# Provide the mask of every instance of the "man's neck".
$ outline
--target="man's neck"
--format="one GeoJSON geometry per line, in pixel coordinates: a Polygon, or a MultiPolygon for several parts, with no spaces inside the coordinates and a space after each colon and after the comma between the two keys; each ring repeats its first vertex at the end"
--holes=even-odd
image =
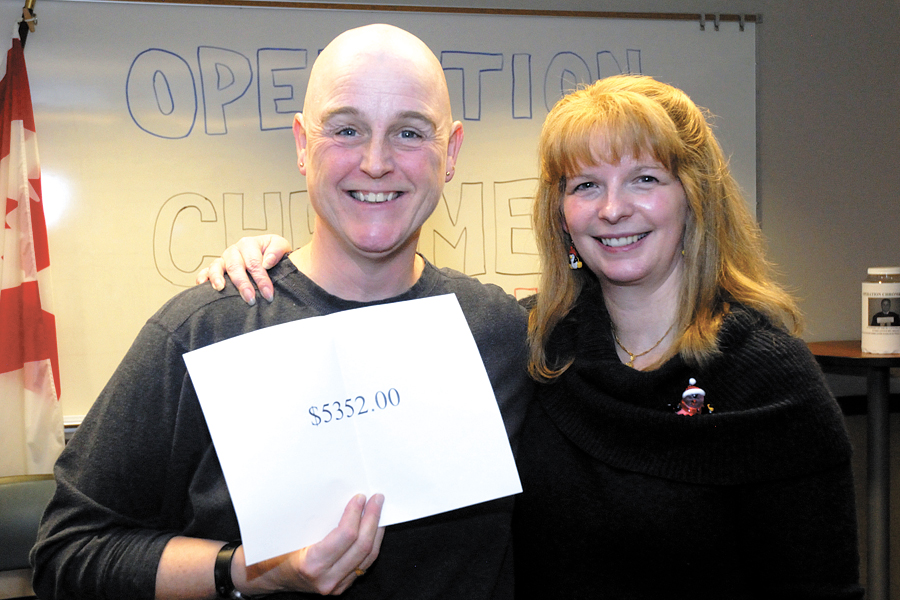
{"type": "Polygon", "coordinates": [[[365,302],[381,300],[397,296],[407,291],[418,281],[424,270],[425,260],[415,252],[415,243],[411,245],[410,249],[385,259],[370,259],[363,257],[349,257],[344,254],[323,251],[314,239],[310,243],[291,253],[289,258],[299,270],[327,292],[342,299],[365,302]]]}

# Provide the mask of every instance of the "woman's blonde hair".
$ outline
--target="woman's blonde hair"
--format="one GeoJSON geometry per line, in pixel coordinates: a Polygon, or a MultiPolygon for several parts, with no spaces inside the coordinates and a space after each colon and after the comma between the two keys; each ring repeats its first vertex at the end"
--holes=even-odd
{"type": "Polygon", "coordinates": [[[572,270],[568,262],[568,240],[563,228],[562,203],[567,178],[584,166],[601,161],[615,163],[623,156],[651,155],[679,180],[687,197],[688,213],[683,242],[685,266],[675,326],[678,335],[669,356],[678,353],[691,364],[703,364],[718,352],[717,333],[731,301],[759,310],[796,334],[803,324],[795,300],[772,279],[771,268],[764,258],[762,236],[730,171],[726,160],[703,112],[683,91],[646,76],[622,75],[602,79],[561,99],[547,115],[539,141],[540,181],[534,204],[533,223],[542,266],[538,297],[529,317],[530,375],[539,380],[550,380],[564,372],[573,357],[561,357],[561,364],[551,364],[545,348],[553,330],[572,308],[590,272],[586,269],[572,270]]]}

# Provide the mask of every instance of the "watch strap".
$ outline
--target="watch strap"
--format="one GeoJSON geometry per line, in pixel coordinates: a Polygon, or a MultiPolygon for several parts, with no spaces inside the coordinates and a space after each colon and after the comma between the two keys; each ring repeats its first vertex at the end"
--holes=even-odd
{"type": "Polygon", "coordinates": [[[240,540],[226,543],[219,551],[217,555],[214,567],[214,576],[215,586],[218,598],[227,599],[240,598],[244,597],[235,588],[232,579],[231,572],[231,568],[233,557],[237,549],[241,544],[240,540]]]}

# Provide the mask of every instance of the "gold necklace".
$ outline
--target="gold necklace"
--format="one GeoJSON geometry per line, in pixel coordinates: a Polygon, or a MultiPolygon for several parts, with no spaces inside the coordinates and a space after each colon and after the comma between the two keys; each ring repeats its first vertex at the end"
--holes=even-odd
{"type": "Polygon", "coordinates": [[[612,328],[615,340],[617,344],[625,353],[629,355],[629,360],[625,364],[629,367],[634,368],[634,363],[635,359],[643,356],[649,353],[659,346],[660,344],[670,332],[675,324],[673,323],[659,340],[648,349],[640,353],[636,354],[629,351],[620,341],[614,327],[612,328]]]}

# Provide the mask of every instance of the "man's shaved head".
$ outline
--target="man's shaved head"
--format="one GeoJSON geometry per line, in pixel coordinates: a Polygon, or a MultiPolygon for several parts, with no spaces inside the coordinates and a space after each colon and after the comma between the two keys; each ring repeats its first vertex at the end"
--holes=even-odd
{"type": "Polygon", "coordinates": [[[441,122],[436,124],[442,129],[449,128],[452,119],[449,96],[442,66],[430,48],[416,36],[395,26],[384,24],[373,24],[345,31],[332,40],[322,51],[312,67],[303,110],[307,118],[320,109],[324,98],[328,98],[336,83],[340,83],[341,79],[354,76],[364,69],[369,77],[383,77],[399,78],[405,74],[414,76],[423,87],[431,91],[436,114],[441,116],[441,122]]]}

